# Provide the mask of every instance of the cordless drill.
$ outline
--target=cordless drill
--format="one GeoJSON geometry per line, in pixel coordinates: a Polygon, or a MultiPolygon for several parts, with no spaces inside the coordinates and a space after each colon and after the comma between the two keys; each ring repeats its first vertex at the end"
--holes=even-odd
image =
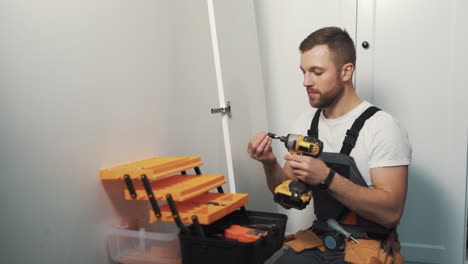
{"type": "MultiPolygon", "coordinates": [[[[291,179],[285,181],[276,187],[274,191],[274,201],[287,207],[295,208],[301,210],[305,208],[310,202],[312,196],[312,192],[308,185],[298,179],[292,180],[291,179]]],[[[278,139],[286,144],[285,146],[291,154],[308,156],[316,158],[319,157],[323,149],[323,142],[316,138],[295,134],[289,134],[286,136],[278,136],[272,133],[268,133],[268,136],[274,139],[278,139]]]]}

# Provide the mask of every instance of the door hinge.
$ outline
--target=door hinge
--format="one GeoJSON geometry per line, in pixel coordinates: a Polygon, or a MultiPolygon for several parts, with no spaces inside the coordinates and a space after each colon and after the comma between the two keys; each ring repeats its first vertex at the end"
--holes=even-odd
{"type": "Polygon", "coordinates": [[[230,101],[227,101],[227,103],[225,107],[216,108],[212,108],[211,111],[212,114],[220,113],[223,114],[228,114],[229,117],[231,117],[231,106],[230,101]]]}

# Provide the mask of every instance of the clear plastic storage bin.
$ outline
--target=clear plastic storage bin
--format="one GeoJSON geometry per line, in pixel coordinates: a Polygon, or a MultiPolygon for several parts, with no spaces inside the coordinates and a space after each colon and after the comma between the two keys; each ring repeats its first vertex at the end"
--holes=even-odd
{"type": "Polygon", "coordinates": [[[136,231],[115,228],[110,231],[108,240],[109,252],[112,259],[118,263],[127,264],[166,264],[181,263],[180,248],[177,231],[163,232],[148,232],[143,229],[136,231]]]}

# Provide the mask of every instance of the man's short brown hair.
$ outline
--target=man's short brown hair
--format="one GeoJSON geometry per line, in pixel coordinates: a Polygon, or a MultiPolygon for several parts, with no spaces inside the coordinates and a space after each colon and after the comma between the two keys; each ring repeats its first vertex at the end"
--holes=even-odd
{"type": "Polygon", "coordinates": [[[312,33],[300,43],[299,50],[303,53],[309,50],[318,45],[326,45],[330,51],[336,67],[338,68],[342,66],[347,63],[352,63],[354,66],[356,63],[356,52],[353,40],[346,31],[340,28],[336,27],[324,27],[312,33]]]}

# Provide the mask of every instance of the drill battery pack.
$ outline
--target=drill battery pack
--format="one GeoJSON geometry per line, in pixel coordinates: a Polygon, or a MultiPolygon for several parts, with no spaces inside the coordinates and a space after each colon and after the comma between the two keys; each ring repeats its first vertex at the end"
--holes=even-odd
{"type": "Polygon", "coordinates": [[[290,207],[301,210],[305,208],[309,204],[312,197],[312,192],[310,188],[304,182],[297,180],[286,180],[275,188],[274,195],[274,202],[278,203],[287,207],[290,207]]]}

